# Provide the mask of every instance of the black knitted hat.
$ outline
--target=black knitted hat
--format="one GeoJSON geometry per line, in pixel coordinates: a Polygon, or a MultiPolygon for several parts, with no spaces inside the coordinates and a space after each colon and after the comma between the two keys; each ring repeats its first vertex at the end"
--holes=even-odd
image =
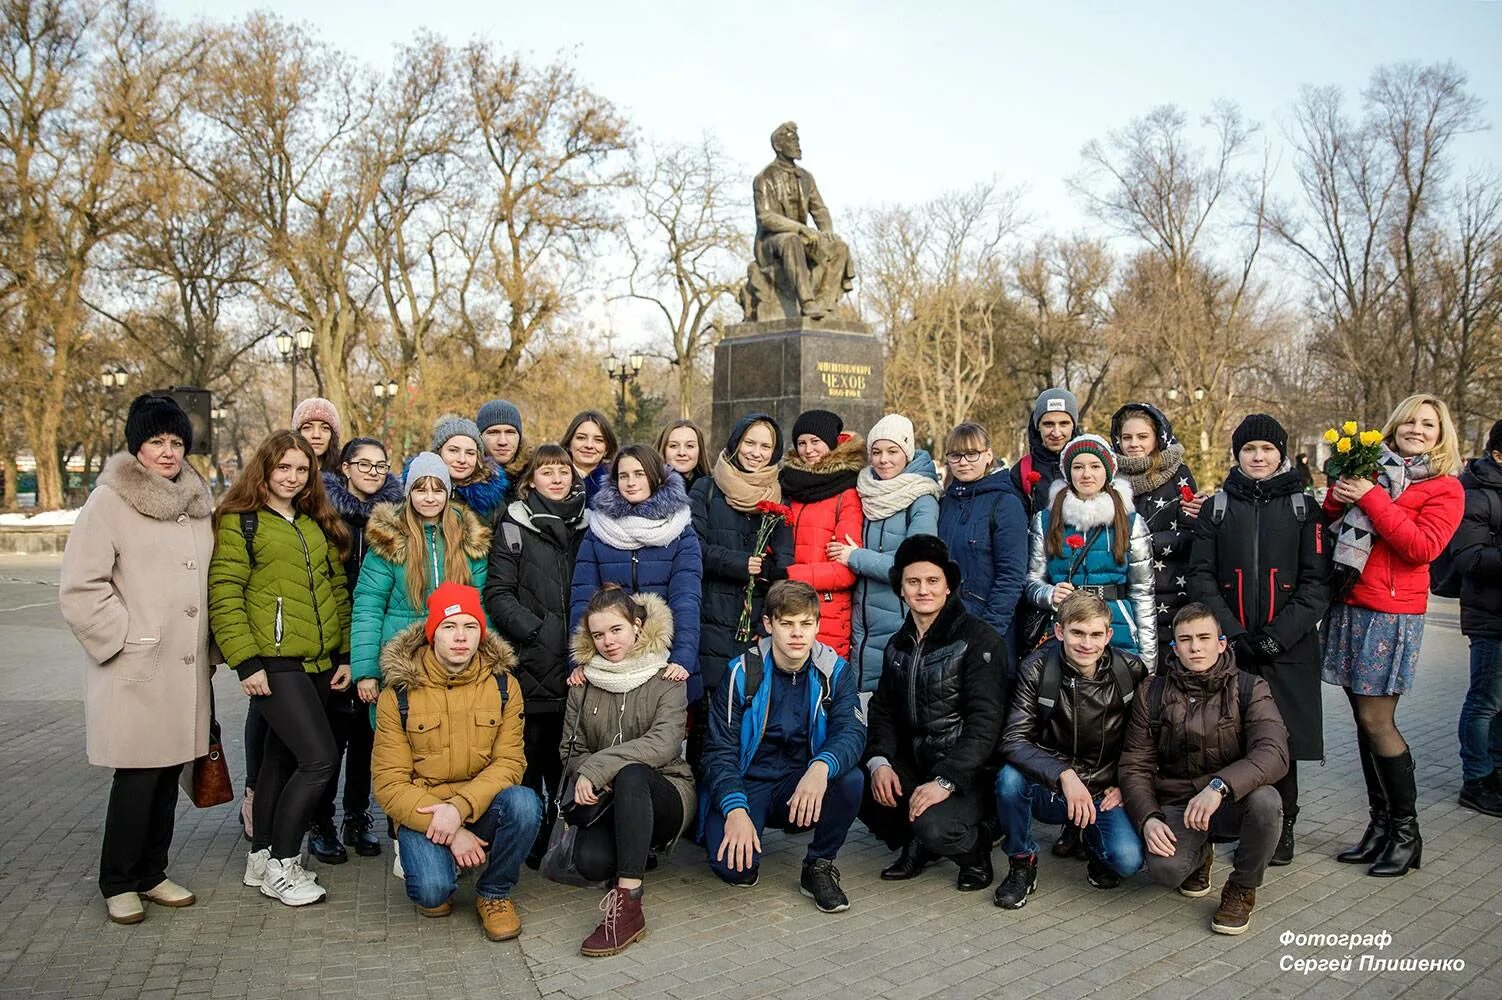
{"type": "Polygon", "coordinates": [[[1287,433],[1283,426],[1273,417],[1267,414],[1257,413],[1246,416],[1235,430],[1232,437],[1232,449],[1233,457],[1238,455],[1243,446],[1252,441],[1265,441],[1274,445],[1282,459],[1287,457],[1287,433]]]}
{"type": "Polygon", "coordinates": [[[951,592],[957,593],[961,586],[961,571],[959,565],[952,559],[945,543],[935,535],[919,534],[908,537],[900,544],[895,552],[893,565],[889,575],[889,582],[894,592],[900,596],[902,576],[906,567],[917,562],[928,562],[943,568],[951,592]]]}
{"type": "Polygon", "coordinates": [[[193,439],[192,427],[187,414],[171,396],[148,393],[137,397],[131,403],[125,423],[125,438],[129,453],[136,454],[145,442],[158,435],[168,433],[178,436],[184,443],[185,451],[191,451],[193,439]]]}
{"type": "Polygon", "coordinates": [[[792,444],[795,448],[799,438],[806,434],[812,434],[818,437],[832,450],[838,446],[840,433],[843,429],[843,420],[836,414],[828,410],[816,409],[803,412],[797,418],[793,426],[791,436],[792,444]]]}

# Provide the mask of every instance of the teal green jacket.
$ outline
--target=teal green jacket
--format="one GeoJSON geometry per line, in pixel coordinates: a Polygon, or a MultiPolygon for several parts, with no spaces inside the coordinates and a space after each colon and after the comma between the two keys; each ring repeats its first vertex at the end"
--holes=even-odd
{"type": "Polygon", "coordinates": [[[247,550],[240,514],[225,514],[220,520],[208,575],[210,628],[221,653],[242,679],[260,669],[260,657],[301,658],[305,672],[319,673],[348,660],[351,608],[342,559],[313,518],[299,512],[294,522],[265,507],[255,514],[254,565],[247,550]]]}
{"type": "MultiPolygon", "coordinates": [[[[412,607],[407,596],[406,573],[408,538],[405,526],[405,504],[383,504],[373,509],[364,534],[367,548],[353,598],[353,638],[351,648],[352,679],[380,679],[379,654],[387,642],[409,625],[426,620],[427,606],[412,607]]],[[[491,532],[470,509],[456,503],[452,508],[461,516],[461,545],[468,562],[472,587],[483,588],[487,574],[491,532]]],[[[426,525],[425,557],[430,585],[424,590],[424,600],[442,579],[446,544],[436,525],[426,525]]]]}

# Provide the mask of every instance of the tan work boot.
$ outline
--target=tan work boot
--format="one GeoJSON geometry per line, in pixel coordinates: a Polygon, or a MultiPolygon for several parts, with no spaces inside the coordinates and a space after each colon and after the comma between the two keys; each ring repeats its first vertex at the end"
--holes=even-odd
{"type": "Polygon", "coordinates": [[[430,918],[436,918],[447,917],[452,911],[452,905],[451,901],[447,900],[434,907],[425,907],[421,905],[414,904],[416,910],[420,915],[430,918]]]}
{"type": "Polygon", "coordinates": [[[513,939],[520,934],[522,926],[518,910],[510,899],[493,899],[481,896],[476,898],[475,906],[485,934],[489,940],[497,942],[513,939]]]}
{"type": "Polygon", "coordinates": [[[1178,887],[1178,892],[1185,897],[1198,898],[1208,895],[1212,890],[1211,877],[1214,855],[1212,845],[1207,842],[1203,847],[1201,861],[1197,869],[1188,876],[1178,887]]]}
{"type": "Polygon", "coordinates": [[[1224,887],[1220,904],[1212,919],[1212,930],[1217,933],[1229,935],[1238,935],[1245,932],[1249,926],[1251,913],[1255,905],[1256,892],[1254,888],[1240,886],[1233,882],[1228,881],[1224,887]]]}

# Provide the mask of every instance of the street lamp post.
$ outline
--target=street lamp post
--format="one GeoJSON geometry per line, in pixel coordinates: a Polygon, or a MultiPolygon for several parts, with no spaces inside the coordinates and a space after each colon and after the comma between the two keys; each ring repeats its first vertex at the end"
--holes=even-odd
{"type": "Polygon", "coordinates": [[[609,378],[619,383],[617,414],[617,434],[623,434],[626,417],[626,396],[627,384],[638,377],[644,363],[644,356],[640,353],[633,353],[625,358],[620,358],[612,353],[604,360],[609,378]]]}
{"type": "Polygon", "coordinates": [[[219,435],[230,412],[229,407],[233,405],[231,400],[223,400],[220,404],[216,405],[211,409],[210,414],[213,427],[211,460],[215,474],[221,487],[224,485],[224,476],[218,458],[219,435]]]}
{"type": "Polygon", "coordinates": [[[382,402],[382,441],[389,448],[390,443],[389,414],[389,404],[398,391],[398,384],[394,379],[383,382],[377,380],[374,384],[372,390],[375,397],[382,402]]]}
{"type": "Polygon", "coordinates": [[[115,440],[119,433],[120,415],[118,393],[126,387],[130,375],[123,367],[106,365],[101,369],[101,380],[110,400],[113,419],[111,427],[111,434],[108,444],[109,451],[113,453],[115,440]]]}
{"type": "Polygon", "coordinates": [[[291,404],[288,414],[297,407],[297,377],[298,363],[312,354],[313,333],[309,327],[303,325],[295,334],[279,329],[274,338],[277,350],[291,368],[291,404]]]}

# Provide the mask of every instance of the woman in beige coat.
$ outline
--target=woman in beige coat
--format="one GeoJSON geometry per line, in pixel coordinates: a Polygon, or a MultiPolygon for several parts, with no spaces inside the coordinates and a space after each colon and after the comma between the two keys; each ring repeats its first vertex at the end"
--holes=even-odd
{"type": "Polygon", "coordinates": [[[60,593],[61,612],[86,653],[85,710],[87,755],[90,763],[115,769],[104,830],[99,882],[112,921],[133,924],[145,919],[141,896],[161,906],[188,906],[196,902],[193,894],[165,877],[182,766],[207,752],[210,716],[210,673],[207,574],[214,543],[211,494],[203,478],[184,461],[193,437],[186,413],[169,397],[147,394],[132,402],[125,428],[128,451],[111,457],[71,531],[63,559],[60,593]]]}

